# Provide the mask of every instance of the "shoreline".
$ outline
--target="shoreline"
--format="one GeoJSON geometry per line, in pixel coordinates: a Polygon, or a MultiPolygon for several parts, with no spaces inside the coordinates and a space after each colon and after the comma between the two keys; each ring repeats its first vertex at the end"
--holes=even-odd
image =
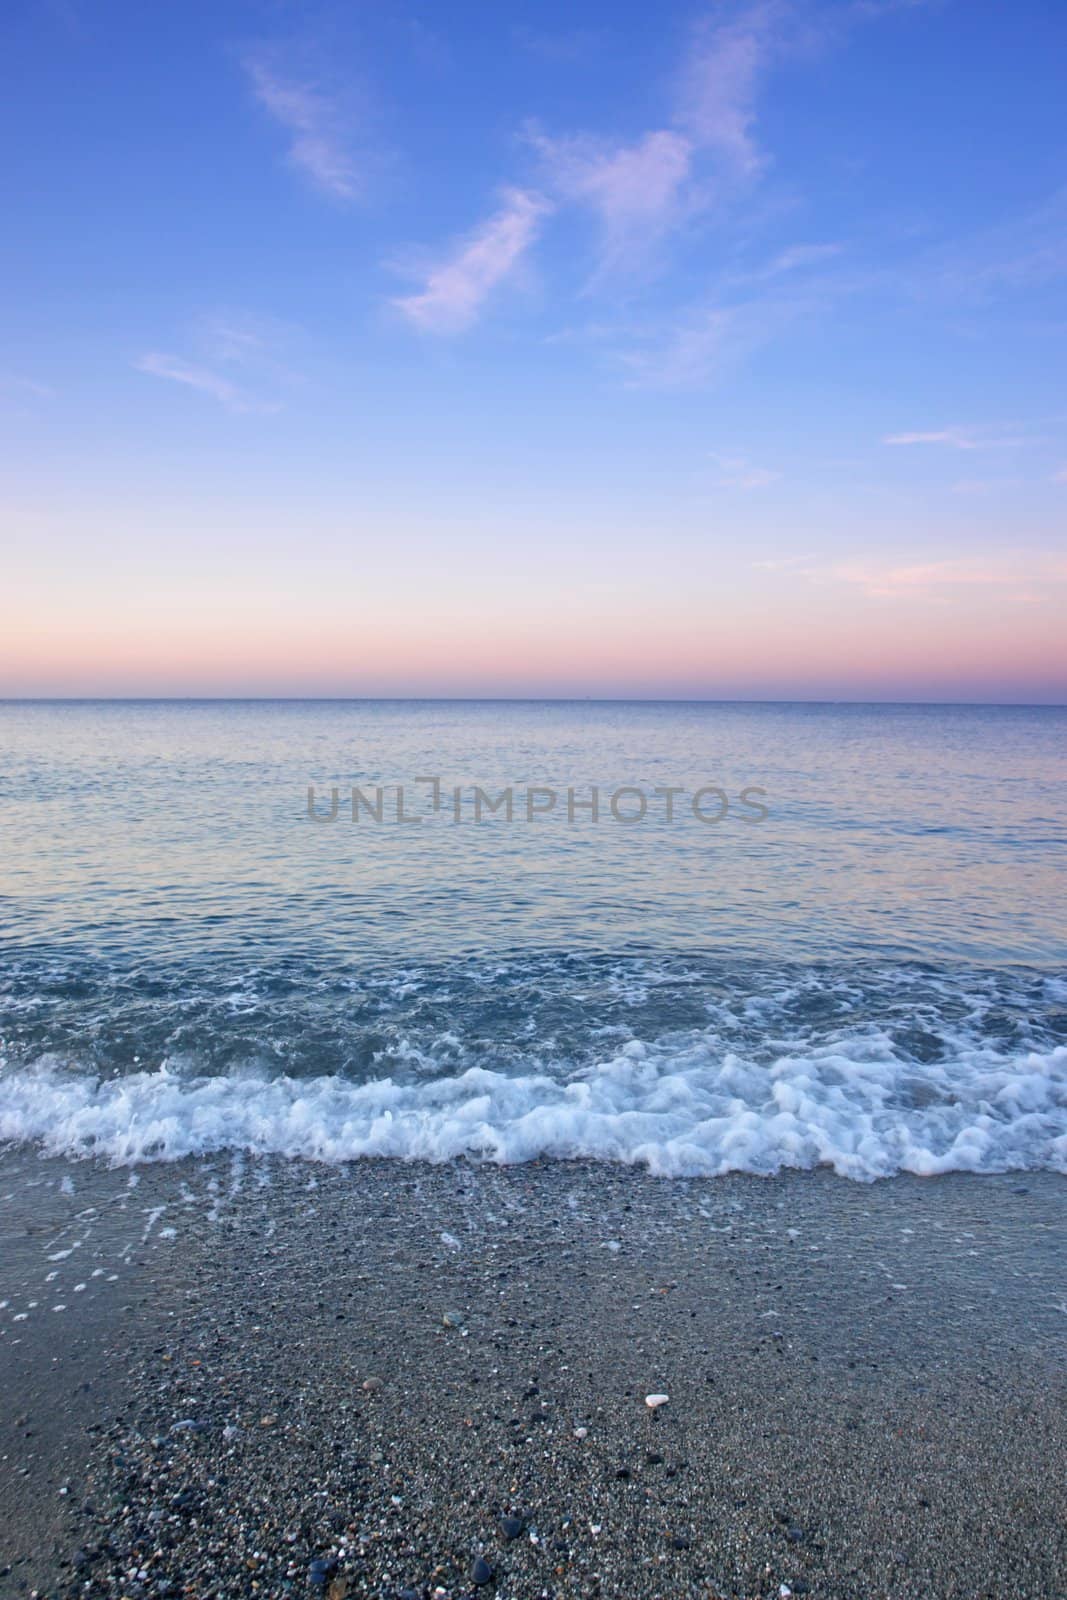
{"type": "Polygon", "coordinates": [[[4,1242],[0,1353],[8,1399],[0,1429],[0,1594],[70,1596],[378,1595],[621,1596],[841,1597],[1053,1597],[1067,1587],[1063,1245],[1067,1187],[1055,1173],[897,1178],[861,1185],[823,1171],[679,1180],[584,1161],[505,1167],[372,1160],[335,1167],[229,1157],[117,1170],[18,1150],[0,1155],[4,1242]]]}

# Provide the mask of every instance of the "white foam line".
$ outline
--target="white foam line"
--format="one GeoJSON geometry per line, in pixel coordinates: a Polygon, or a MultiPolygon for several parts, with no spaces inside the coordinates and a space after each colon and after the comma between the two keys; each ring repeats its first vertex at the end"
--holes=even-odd
{"type": "MultiPolygon", "coordinates": [[[[0,1140],[34,1142],[50,1153],[104,1157],[118,1164],[174,1159],[226,1150],[337,1162],[366,1155],[443,1161],[464,1154],[510,1163],[545,1155],[640,1163],[665,1176],[828,1166],[851,1178],[870,1179],[903,1171],[928,1175],[955,1170],[985,1172],[1041,1167],[1067,1172],[1067,1047],[1009,1057],[978,1046],[923,1068],[918,1096],[915,1065],[866,1040],[853,1057],[836,1045],[762,1065],[720,1050],[700,1035],[650,1047],[629,1043],[616,1055],[564,1081],[539,1072],[513,1077],[478,1066],[450,1078],[398,1082],[388,1077],[361,1084],[338,1078],[189,1077],[167,1068],[107,1081],[45,1065],[0,1076],[0,1140]]],[[[214,1215],[223,1196],[213,1179],[214,1215]]]]}

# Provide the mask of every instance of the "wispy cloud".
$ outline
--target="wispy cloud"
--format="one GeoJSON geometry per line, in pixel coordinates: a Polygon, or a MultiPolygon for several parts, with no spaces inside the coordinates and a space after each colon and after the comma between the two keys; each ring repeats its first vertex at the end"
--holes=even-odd
{"type": "Polygon", "coordinates": [[[652,243],[684,213],[683,191],[691,172],[693,150],[690,141],[676,131],[663,129],[650,132],[631,144],[616,144],[584,135],[554,139],[532,129],[528,137],[542,159],[548,185],[562,200],[587,204],[597,214],[604,231],[603,271],[645,255],[652,243]]]}
{"type": "Polygon", "coordinates": [[[874,600],[915,600],[932,605],[948,605],[967,593],[986,589],[1000,601],[1032,605],[1067,583],[1067,560],[1040,552],[1029,554],[1022,553],[1008,560],[983,557],[950,557],[940,562],[895,563],[891,562],[754,562],[764,570],[780,571],[816,584],[844,585],[874,600]]]}
{"type": "Polygon", "coordinates": [[[1040,288],[1067,277],[1067,186],[1056,191],[1043,204],[930,254],[923,264],[922,290],[946,291],[961,301],[987,301],[1000,294],[1040,288]]]}
{"type": "Polygon", "coordinates": [[[972,478],[960,479],[951,485],[953,494],[982,496],[1017,488],[1024,480],[1013,476],[1011,477],[985,478],[972,478]]]}
{"type": "Polygon", "coordinates": [[[656,388],[682,388],[704,384],[723,370],[735,340],[734,318],[728,309],[708,308],[692,315],[644,345],[623,352],[620,359],[629,371],[634,384],[656,388]]]}
{"type": "Polygon", "coordinates": [[[618,361],[630,374],[632,384],[655,388],[698,388],[717,382],[800,319],[813,320],[825,308],[817,291],[803,294],[765,294],[731,302],[720,300],[684,308],[663,320],[616,334],[625,345],[617,354],[618,361]]]}
{"type": "Polygon", "coordinates": [[[1033,599],[1035,590],[1040,591],[1051,584],[1060,585],[1067,583],[1067,560],[1040,555],[1008,561],[994,561],[978,558],[956,558],[911,565],[844,563],[808,575],[857,587],[870,597],[879,598],[915,597],[943,601],[955,590],[989,589],[1000,591],[1007,597],[1029,601],[1033,599]]]}
{"type": "Polygon", "coordinates": [[[712,458],[719,469],[720,476],[716,479],[716,487],[749,491],[765,487],[781,478],[781,472],[756,466],[744,457],[713,453],[712,458]]]}
{"type": "Polygon", "coordinates": [[[206,367],[191,363],[180,357],[158,352],[150,352],[135,360],[133,364],[136,369],[146,374],[187,386],[211,397],[233,412],[243,413],[272,411],[278,407],[259,400],[222,375],[206,367]]]}
{"type": "Polygon", "coordinates": [[[1018,434],[1005,435],[991,434],[983,429],[951,426],[934,430],[904,432],[885,436],[882,441],[886,446],[914,446],[939,445],[962,451],[973,451],[1017,446],[1027,441],[1018,434]]]}
{"type": "Polygon", "coordinates": [[[395,298],[392,303],[417,328],[435,334],[460,333],[474,323],[493,291],[518,268],[552,206],[544,196],[528,190],[510,189],[505,191],[501,207],[457,247],[450,257],[428,272],[424,287],[415,294],[395,298]]]}
{"type": "Polygon", "coordinates": [[[50,387],[35,380],[12,374],[0,374],[0,393],[23,399],[51,399],[55,397],[55,391],[50,387]]]}
{"type": "Polygon", "coordinates": [[[697,147],[715,152],[736,174],[753,174],[765,161],[755,139],[756,96],[780,36],[775,27],[788,11],[783,5],[770,3],[752,6],[724,25],[711,16],[697,26],[679,80],[676,121],[697,147]]]}
{"type": "Polygon", "coordinates": [[[840,255],[843,247],[836,243],[822,243],[820,244],[802,244],[790,247],[780,252],[758,275],[767,279],[807,269],[821,264],[840,255]]]}
{"type": "Polygon", "coordinates": [[[546,186],[563,202],[589,206],[602,224],[603,240],[599,273],[644,265],[656,243],[674,228],[713,205],[724,184],[752,177],[762,164],[754,142],[756,90],[774,49],[773,22],[783,7],[772,3],[747,7],[726,24],[709,19],[695,30],[684,66],[679,74],[673,115],[664,119],[668,123],[630,140],[614,140],[583,133],[552,138],[534,126],[526,134],[542,161],[546,186]]]}
{"type": "Polygon", "coordinates": [[[1047,598],[1062,605],[1058,590],[1067,585],[1067,559],[1039,551],[1022,551],[1008,558],[954,557],[913,563],[872,560],[835,561],[809,556],[764,559],[752,563],[755,569],[784,575],[820,586],[844,586],[876,600],[909,600],[937,606],[955,604],[968,594],[987,593],[1007,602],[1033,604],[1047,598]]]}
{"type": "Polygon", "coordinates": [[[347,146],[344,120],[332,99],[313,83],[290,76],[277,68],[262,54],[245,57],[243,64],[258,101],[291,136],[288,159],[323,192],[338,200],[352,200],[360,190],[360,177],[354,160],[347,146]]]}
{"type": "Polygon", "coordinates": [[[773,572],[790,571],[800,568],[809,566],[816,558],[812,553],[787,557],[771,558],[760,559],[752,563],[753,569],[773,572]]]}

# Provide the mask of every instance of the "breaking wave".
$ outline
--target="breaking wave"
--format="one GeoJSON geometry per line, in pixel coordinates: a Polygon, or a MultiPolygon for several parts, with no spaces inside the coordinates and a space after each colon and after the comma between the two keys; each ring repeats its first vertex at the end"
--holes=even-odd
{"type": "Polygon", "coordinates": [[[0,1069],[0,1141],[34,1143],[46,1152],[125,1163],[176,1159],[227,1150],[338,1162],[369,1156],[441,1161],[464,1156],[504,1163],[582,1157],[643,1165],[662,1176],[756,1173],[826,1165],[847,1178],[870,1180],[898,1173],[992,1172],[1043,1168],[1067,1172],[1067,1046],[1005,1054],[980,1041],[946,1051],[938,1061],[919,1063],[885,1033],[868,1030],[797,1053],[759,1061],[719,1047],[717,1035],[699,1031],[647,1044],[633,1039],[566,1074],[531,1063],[525,1072],[474,1065],[437,1077],[389,1075],[358,1082],[336,1073],[299,1078],[253,1066],[210,1075],[173,1062],[111,1078],[73,1069],[51,1058],[0,1069]]]}

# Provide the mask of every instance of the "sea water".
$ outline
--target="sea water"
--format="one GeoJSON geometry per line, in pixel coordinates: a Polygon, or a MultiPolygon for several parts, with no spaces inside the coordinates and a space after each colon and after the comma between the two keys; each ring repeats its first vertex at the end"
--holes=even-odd
{"type": "Polygon", "coordinates": [[[641,1163],[667,1176],[829,1165],[850,1178],[1067,1166],[1067,710],[1062,708],[556,702],[140,702],[0,703],[0,1141],[31,1142],[49,1152],[130,1162],[233,1149],[337,1162],[362,1155],[519,1161],[541,1156],[641,1163]]]}

